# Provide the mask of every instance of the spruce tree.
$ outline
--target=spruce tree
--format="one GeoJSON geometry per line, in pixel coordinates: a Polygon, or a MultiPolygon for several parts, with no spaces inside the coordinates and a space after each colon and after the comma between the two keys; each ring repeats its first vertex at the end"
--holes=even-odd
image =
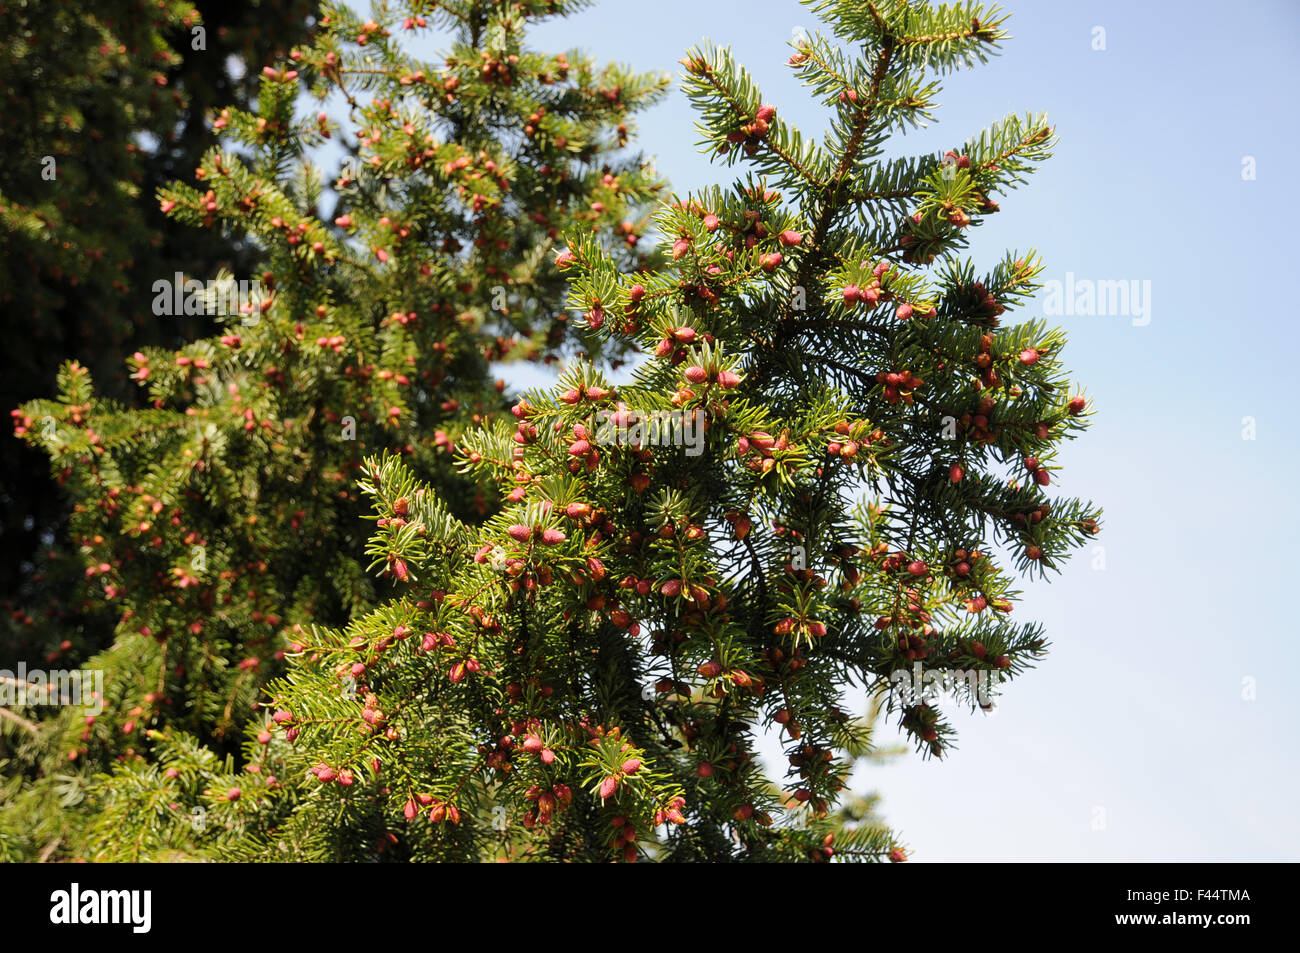
{"type": "Polygon", "coordinates": [[[849,709],[848,688],[861,684],[923,757],[943,757],[956,742],[940,703],[897,690],[916,669],[956,678],[958,704],[988,704],[972,675],[1018,678],[1046,652],[1043,627],[1014,619],[1018,578],[1056,571],[1099,527],[1096,507],[1056,492],[1058,447],[1087,426],[1087,401],[1062,367],[1063,334],[1035,318],[1011,323],[1005,315],[1033,294],[1042,265],[1032,251],[1010,253],[981,271],[965,253],[971,233],[1052,149],[1053,131],[1042,115],[1009,116],[939,153],[887,160],[886,144],[930,115],[942,75],[983,62],[1005,37],[1003,14],[976,4],[818,0],[810,5],[830,29],[797,44],[789,64],[832,114],[831,131],[818,143],[791,127],[724,47],[701,46],[682,62],[708,150],[741,170],[735,184],[664,201],[655,216],[665,258],[633,273],[587,228],[570,228],[554,263],[571,277],[569,305],[592,353],[637,348],[643,356],[632,383],[614,386],[599,360],[572,359],[556,385],[521,395],[510,419],[486,418],[454,438],[459,470],[499,506],[486,520],[468,519],[409,454],[371,453],[357,483],[373,507],[368,569],[400,593],[342,628],[303,623],[245,745],[246,771],[197,757],[187,736],[171,729],[153,738],[178,775],[126,763],[105,786],[111,823],[138,827],[143,802],[198,806],[214,822],[199,841],[220,857],[288,859],[905,860],[894,832],[860,815],[844,784],[853,762],[872,747],[872,720],[849,709]],[[761,732],[778,734],[789,766],[782,778],[768,778],[755,752],[761,732]]]}
{"type": "Polygon", "coordinates": [[[355,480],[365,454],[393,450],[436,486],[449,511],[473,525],[496,509],[488,487],[456,471],[454,452],[466,432],[509,407],[493,363],[552,360],[576,347],[563,306],[567,283],[548,253],[565,230],[581,229],[626,269],[644,266],[645,205],[662,187],[644,159],[627,151],[632,114],[662,96],[667,79],[598,64],[581,52],[542,54],[524,44],[530,23],[571,13],[584,4],[551,0],[461,0],[393,15],[383,4],[367,19],[342,4],[326,5],[313,41],[261,75],[255,109],[223,108],[212,123],[224,142],[204,155],[191,184],[176,182],[157,196],[161,210],[186,226],[247,235],[261,262],[255,275],[215,274],[210,285],[160,289],[156,308],[225,313],[220,333],[179,348],[144,347],[128,363],[150,406],[137,410],[98,392],[85,365],[72,361],[60,371],[58,399],[29,402],[15,417],[16,433],[46,453],[73,506],[71,532],[85,571],[81,598],[115,613],[114,645],[82,666],[104,671],[104,712],[84,719],[72,712],[42,725],[35,742],[7,721],[1,755],[12,758],[0,831],[9,856],[31,856],[57,842],[57,856],[134,860],[198,840],[176,798],[157,799],[143,779],[167,779],[171,756],[145,739],[183,731],[186,765],[257,766],[265,752],[239,744],[267,679],[280,671],[286,650],[315,624],[340,626],[380,605],[393,584],[366,575],[366,510],[355,480]],[[437,28],[450,30],[451,44],[442,62],[422,63],[404,49],[402,37],[437,28]],[[94,779],[109,765],[133,778],[136,799],[119,815],[115,791],[94,779]],[[348,151],[339,173],[325,180],[320,147],[339,143],[348,151]],[[301,115],[297,101],[304,84],[323,104],[301,115]]]}
{"type": "MultiPolygon", "coordinates": [[[[219,263],[244,272],[250,260],[238,232],[197,231],[170,220],[160,212],[153,193],[183,171],[187,176],[214,141],[208,110],[232,104],[246,106],[257,90],[256,76],[264,63],[280,59],[308,30],[314,0],[202,0],[198,2],[105,0],[91,4],[19,1],[0,6],[0,208],[0,304],[12,330],[0,359],[0,404],[7,414],[24,402],[53,393],[60,363],[73,357],[92,370],[104,395],[131,401],[135,389],[122,360],[139,347],[180,342],[209,334],[215,329],[203,315],[149,316],[150,285],[159,275],[212,273],[219,263]]],[[[53,649],[61,656],[89,654],[111,641],[112,625],[100,613],[79,611],[66,596],[80,570],[65,544],[67,515],[40,451],[13,442],[0,457],[0,668],[53,649]]]]}

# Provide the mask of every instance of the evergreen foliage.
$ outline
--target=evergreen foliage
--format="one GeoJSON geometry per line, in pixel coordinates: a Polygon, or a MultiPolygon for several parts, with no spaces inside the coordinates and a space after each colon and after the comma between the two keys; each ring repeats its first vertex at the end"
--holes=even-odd
{"type": "MultiPolygon", "coordinates": [[[[493,362],[553,360],[570,346],[562,276],[546,253],[562,230],[580,226],[628,268],[642,265],[643,206],[662,186],[645,161],[626,150],[631,115],[661,96],[668,80],[598,64],[581,53],[544,54],[525,47],[528,23],[573,11],[581,3],[467,1],[401,17],[377,8],[374,19],[360,19],[345,5],[326,6],[313,42],[261,74],[255,110],[224,108],[213,123],[225,141],[204,155],[192,185],[176,182],[157,196],[162,210],[188,226],[247,234],[262,263],[253,276],[213,275],[213,285],[172,290],[192,311],[227,311],[219,334],[172,349],[143,347],[128,362],[150,405],[140,410],[99,394],[85,365],[70,362],[60,373],[58,399],[29,402],[15,418],[16,432],[44,451],[74,504],[71,526],[93,601],[114,611],[118,632],[112,647],[85,664],[104,671],[107,710],[89,725],[62,718],[43,766],[28,760],[22,772],[47,789],[61,761],[72,801],[117,844],[109,813],[85,798],[94,772],[122,758],[133,771],[145,730],[183,730],[217,757],[240,757],[240,737],[267,679],[280,669],[286,645],[311,624],[341,625],[376,606],[389,587],[366,576],[363,505],[354,480],[364,454],[393,449],[438,483],[453,512],[473,522],[494,508],[478,485],[454,472],[453,451],[464,432],[507,408],[493,362]],[[419,63],[398,43],[401,33],[450,26],[454,39],[443,63],[419,63]],[[339,175],[327,182],[312,155],[328,139],[339,139],[348,152],[339,175]],[[328,105],[340,99],[348,121],[298,112],[302,84],[328,105]]],[[[62,849],[78,852],[79,815],[62,849]]]]}
{"type": "Polygon", "coordinates": [[[241,219],[263,244],[270,297],[254,324],[176,352],[144,351],[133,362],[156,407],[126,411],[96,397],[82,368],[65,368],[60,400],[29,405],[20,424],[66,474],[91,575],[123,612],[117,644],[105,657],[108,711],[71,746],[76,762],[105,764],[127,731],[135,746],[95,780],[38,769],[25,797],[60,782],[88,798],[69,852],[102,860],[194,856],[246,860],[878,861],[907,859],[898,837],[847,789],[851,770],[877,749],[878,712],[924,757],[942,757],[956,742],[941,703],[894,690],[917,668],[953,679],[957,704],[988,705],[979,684],[1022,676],[1046,651],[1042,626],[1013,619],[1019,577],[1053,572],[1099,528],[1096,506],[1055,492],[1058,447],[1087,426],[1087,403],[1061,365],[1064,335],[1038,320],[1003,319],[1033,293],[1042,266],[1033,251],[1013,252],[983,271],[965,254],[970,234],[1049,153],[1054,135],[1044,116],[1007,117],[944,153],[885,160],[885,146],[930,117],[942,75],[984,61],[1005,37],[1003,13],[977,4],[813,0],[829,32],[797,42],[789,64],[832,114],[830,133],[816,142],[788,125],[726,48],[703,44],[682,60],[704,147],[738,171],[734,186],[667,198],[640,159],[617,159],[625,114],[659,95],[662,81],[527,51],[519,39],[527,21],[571,4],[462,2],[437,8],[459,37],[441,69],[404,58],[384,22],[332,8],[314,47],[285,67],[347,98],[361,132],[331,223],[300,153],[332,128],[327,119],[294,119],[294,75],[266,76],[257,112],[221,116],[246,153],[212,151],[197,187],[174,185],[162,200],[194,225],[241,219]],[[488,361],[563,358],[559,383],[505,400],[488,361]],[[773,779],[758,754],[765,735],[778,741],[789,767],[773,779]],[[608,369],[634,354],[632,381],[616,385],[608,369]],[[647,233],[650,201],[659,254],[629,240],[647,233]],[[358,439],[340,439],[345,414],[358,439]]]}

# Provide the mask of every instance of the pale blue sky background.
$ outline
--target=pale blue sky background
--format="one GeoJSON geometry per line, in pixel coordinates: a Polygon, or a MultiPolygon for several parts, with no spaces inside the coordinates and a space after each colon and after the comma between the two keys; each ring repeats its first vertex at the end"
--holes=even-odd
{"type": "MultiPolygon", "coordinates": [[[[1286,601],[1300,577],[1295,368],[1297,341],[1291,239],[1297,214],[1289,166],[1300,157],[1296,120],[1300,3],[1152,3],[1015,0],[1003,54],[987,66],[948,77],[936,126],[908,138],[915,151],[947,149],[1007,112],[1047,111],[1061,138],[1056,156],[975,233],[971,251],[980,271],[1009,248],[1037,247],[1048,265],[1044,277],[1151,281],[1151,323],[1137,328],[1127,316],[1054,317],[1070,334],[1066,362],[1096,401],[1094,427],[1064,452],[1058,485],[1105,506],[1104,571],[1083,551],[1052,584],[1030,583],[1017,615],[1045,620],[1054,649],[1039,669],[1014,683],[995,717],[958,715],[960,749],[942,763],[907,755],[858,777],[884,795],[883,810],[912,848],[914,860],[1300,860],[1300,823],[1297,818],[1300,639],[1286,601]],[[1257,180],[1242,180],[1243,156],[1255,157],[1257,180]],[[1105,51],[1092,49],[1096,25],[1105,28],[1105,51]],[[1246,416],[1255,419],[1256,440],[1241,438],[1246,416]],[[1246,677],[1256,679],[1256,700],[1242,699],[1246,677]]],[[[580,47],[644,70],[680,71],[676,61],[704,36],[731,46],[782,116],[808,133],[824,129],[825,117],[784,66],[793,29],[816,24],[797,0],[606,0],[576,16],[535,29],[530,46],[551,51],[580,47]]],[[[690,105],[677,93],[640,120],[640,142],[679,193],[733,178],[697,153],[690,105]]],[[[506,379],[534,385],[511,368],[506,379]]]]}

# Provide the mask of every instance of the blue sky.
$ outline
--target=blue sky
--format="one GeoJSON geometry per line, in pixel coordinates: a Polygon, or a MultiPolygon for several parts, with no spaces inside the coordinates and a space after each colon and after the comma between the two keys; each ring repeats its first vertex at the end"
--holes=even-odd
{"type": "MultiPolygon", "coordinates": [[[[995,716],[957,714],[960,748],[942,763],[909,755],[859,773],[859,784],[882,792],[884,814],[902,832],[916,860],[1300,860],[1300,823],[1295,816],[1300,699],[1286,672],[1300,673],[1300,650],[1285,600],[1300,554],[1292,538],[1300,520],[1292,482],[1298,469],[1293,359],[1298,345],[1287,245],[1292,228],[1285,163],[1300,155],[1294,108],[1300,65],[1300,5],[1284,2],[1146,4],[1022,0],[1009,4],[1011,40],[989,65],[947,77],[935,126],[907,137],[909,152],[950,148],[1009,112],[1046,111],[1061,138],[1056,156],[975,233],[970,250],[980,271],[1009,248],[1037,248],[1047,264],[1044,279],[1150,282],[1150,320],[1103,314],[1050,316],[1070,334],[1065,362],[1095,401],[1094,427],[1061,454],[1058,486],[1105,506],[1104,552],[1082,551],[1051,584],[1029,583],[1017,614],[1046,621],[1054,649],[1039,669],[1014,683],[995,716]],[[1242,439],[1246,417],[1254,419],[1254,439],[1242,439]],[[1254,159],[1254,179],[1242,178],[1247,156],[1254,159]]],[[[535,29],[529,45],[541,50],[586,49],[642,70],[680,71],[676,60],[703,38],[730,45],[783,117],[809,134],[825,128],[825,116],[784,65],[795,28],[814,29],[816,20],[797,0],[606,0],[576,16],[535,29]]],[[[639,120],[639,142],[680,194],[733,178],[696,151],[693,111],[678,91],[639,120]]],[[[1046,294],[1019,316],[1043,316],[1046,294]]]]}

